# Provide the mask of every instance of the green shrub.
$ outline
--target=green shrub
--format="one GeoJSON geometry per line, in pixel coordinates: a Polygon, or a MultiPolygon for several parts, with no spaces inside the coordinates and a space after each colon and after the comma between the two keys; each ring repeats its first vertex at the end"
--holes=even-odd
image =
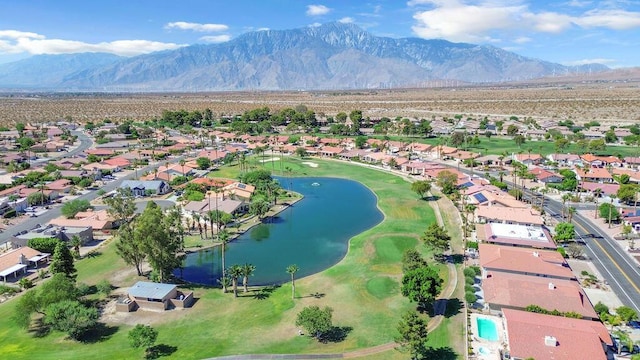
{"type": "Polygon", "coordinates": [[[465,292],[475,292],[475,290],[474,286],[466,284],[465,285],[465,292]]]}
{"type": "Polygon", "coordinates": [[[103,278],[96,286],[97,292],[106,296],[107,296],[111,293],[112,287],[108,280],[104,279],[103,278]]]}
{"type": "Polygon", "coordinates": [[[88,295],[92,293],[92,287],[85,283],[79,283],[77,284],[77,288],[79,295],[80,296],[84,296],[88,295]]]}
{"type": "Polygon", "coordinates": [[[0,295],[9,295],[14,294],[18,292],[18,289],[11,286],[0,284],[0,295]]]}
{"type": "Polygon", "coordinates": [[[470,266],[469,268],[473,269],[475,272],[476,276],[480,276],[482,273],[482,271],[480,267],[478,266],[470,266]]]}
{"type": "Polygon", "coordinates": [[[609,314],[609,310],[608,306],[599,301],[594,307],[594,310],[602,317],[603,314],[609,314]]]}
{"type": "Polygon", "coordinates": [[[476,273],[474,269],[470,268],[465,268],[463,271],[465,277],[472,277],[472,278],[476,276],[476,273]]]}
{"type": "Polygon", "coordinates": [[[557,250],[562,256],[564,258],[568,258],[568,256],[564,248],[562,247],[558,247],[557,250]]]}
{"type": "Polygon", "coordinates": [[[478,242],[474,241],[468,241],[467,244],[467,248],[472,249],[478,250],[478,242]]]}
{"type": "Polygon", "coordinates": [[[7,218],[13,218],[17,216],[16,210],[15,209],[11,209],[3,214],[3,218],[9,219],[7,218]]]}
{"type": "Polygon", "coordinates": [[[465,301],[470,304],[472,304],[476,302],[477,301],[477,297],[475,294],[475,293],[470,292],[466,292],[465,295],[465,301]]]}
{"type": "Polygon", "coordinates": [[[34,285],[32,281],[28,278],[24,277],[19,280],[18,283],[22,289],[26,290],[32,288],[34,285]]]}
{"type": "Polygon", "coordinates": [[[41,252],[46,253],[53,254],[56,246],[60,240],[56,238],[33,238],[28,240],[27,245],[32,248],[41,252]]]}
{"type": "Polygon", "coordinates": [[[475,280],[474,278],[466,277],[465,278],[465,283],[468,285],[473,285],[475,284],[475,280]]]}

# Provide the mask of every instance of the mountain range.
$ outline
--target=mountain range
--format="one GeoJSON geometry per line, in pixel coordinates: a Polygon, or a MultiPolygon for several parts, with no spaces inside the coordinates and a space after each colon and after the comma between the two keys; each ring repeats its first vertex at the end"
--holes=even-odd
{"type": "Polygon", "coordinates": [[[374,36],[355,25],[335,22],[318,26],[287,30],[267,30],[246,33],[226,43],[205,45],[200,44],[127,58],[105,53],[90,53],[55,55],[39,55],[15,62],[0,65],[0,87],[6,89],[20,89],[64,91],[223,91],[256,90],[320,90],[411,87],[444,80],[465,83],[489,83],[524,80],[559,74],[602,71],[609,69],[601,63],[571,67],[526,57],[491,46],[414,38],[391,38],[374,36]]]}

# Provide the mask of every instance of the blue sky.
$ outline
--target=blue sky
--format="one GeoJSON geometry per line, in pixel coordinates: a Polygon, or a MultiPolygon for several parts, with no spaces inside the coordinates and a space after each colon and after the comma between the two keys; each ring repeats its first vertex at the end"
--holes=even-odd
{"type": "Polygon", "coordinates": [[[335,21],[354,23],[375,35],[397,38],[414,37],[493,45],[526,56],[569,65],[597,62],[613,67],[640,66],[640,0],[603,1],[577,0],[560,1],[454,0],[341,0],[319,1],[281,0],[185,0],[180,1],[154,0],[55,0],[0,0],[0,63],[17,60],[36,54],[54,54],[98,51],[130,56],[199,43],[217,43],[229,41],[246,32],[265,29],[280,30],[310,26],[335,21]]]}

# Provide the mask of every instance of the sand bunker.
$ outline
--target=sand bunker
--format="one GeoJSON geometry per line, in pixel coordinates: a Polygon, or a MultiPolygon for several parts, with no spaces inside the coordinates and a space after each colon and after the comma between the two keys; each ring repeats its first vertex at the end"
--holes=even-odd
{"type": "Polygon", "coordinates": [[[318,164],[313,162],[302,162],[302,164],[304,164],[314,168],[317,168],[318,166],[318,164]]]}

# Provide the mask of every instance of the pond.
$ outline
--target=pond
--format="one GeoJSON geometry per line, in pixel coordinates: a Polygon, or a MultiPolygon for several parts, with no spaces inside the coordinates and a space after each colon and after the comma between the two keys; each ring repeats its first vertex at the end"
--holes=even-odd
{"type": "MultiPolygon", "coordinates": [[[[277,178],[282,187],[302,194],[304,198],[283,211],[275,217],[263,219],[263,223],[255,226],[226,246],[226,266],[249,263],[256,267],[254,274],[249,280],[249,285],[267,285],[284,283],[290,280],[290,275],[286,271],[286,267],[295,263],[300,269],[296,274],[296,279],[322,271],[336,264],[346,255],[350,238],[380,223],[383,219],[383,215],[377,207],[377,199],[373,192],[359,182],[345,179],[304,177],[306,178],[277,178]]],[[[222,273],[221,258],[221,247],[216,247],[188,254],[181,269],[175,270],[175,275],[191,282],[217,286],[222,273]]]]}

